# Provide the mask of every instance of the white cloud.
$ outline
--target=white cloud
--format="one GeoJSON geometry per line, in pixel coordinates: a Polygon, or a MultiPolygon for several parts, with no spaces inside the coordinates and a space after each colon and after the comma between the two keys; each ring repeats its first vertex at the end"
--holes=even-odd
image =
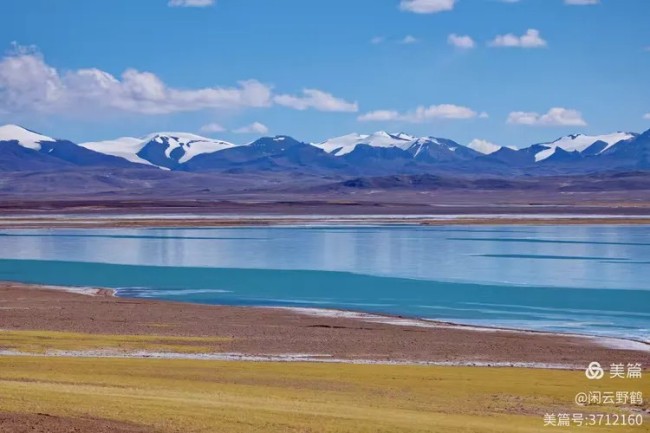
{"type": "Polygon", "coordinates": [[[412,122],[418,123],[433,119],[469,119],[477,116],[477,113],[469,108],[451,104],[443,104],[441,105],[432,105],[428,107],[419,107],[412,112],[406,114],[406,119],[412,122]]]}
{"type": "Polygon", "coordinates": [[[154,73],[128,69],[118,77],[96,68],[60,71],[46,63],[42,55],[33,48],[15,46],[11,52],[0,60],[0,112],[19,113],[45,113],[69,115],[94,115],[110,112],[124,112],[150,115],[197,111],[207,109],[232,110],[271,107],[275,103],[301,110],[312,108],[323,111],[358,111],[357,103],[349,103],[330,94],[316,89],[307,89],[302,96],[274,95],[271,86],[255,80],[244,80],[231,87],[208,87],[192,89],[181,89],[168,86],[154,73]]]}
{"type": "Polygon", "coordinates": [[[413,36],[411,35],[406,35],[400,42],[400,43],[405,44],[414,44],[419,42],[419,40],[413,36]]]}
{"type": "Polygon", "coordinates": [[[338,112],[358,112],[358,103],[349,102],[336,97],[329,93],[315,89],[303,89],[303,94],[300,96],[296,96],[284,94],[275,96],[273,101],[277,104],[299,110],[305,110],[311,108],[319,111],[338,112]]]}
{"type": "Polygon", "coordinates": [[[205,7],[213,5],[215,2],[215,0],[169,0],[168,6],[173,7],[205,7]]]}
{"type": "MultiPolygon", "coordinates": [[[[419,39],[411,35],[407,35],[400,39],[391,40],[391,42],[408,45],[413,44],[420,42],[419,39]]],[[[374,45],[382,44],[390,40],[383,36],[377,36],[370,39],[370,43],[374,45]]]]}
{"type": "Polygon", "coordinates": [[[601,0],[565,0],[565,4],[570,5],[592,5],[599,4],[601,0]]]}
{"type": "Polygon", "coordinates": [[[533,29],[528,29],[524,35],[520,36],[511,33],[497,36],[487,45],[494,47],[508,47],[531,48],[537,48],[546,47],[547,43],[541,36],[539,30],[533,29]]]}
{"type": "Polygon", "coordinates": [[[534,112],[511,112],[508,117],[507,123],[512,124],[535,126],[586,126],[587,122],[583,118],[581,113],[576,110],[558,107],[550,109],[546,114],[541,114],[534,112]]]}
{"type": "Polygon", "coordinates": [[[213,133],[222,132],[226,131],[226,127],[225,129],[222,125],[212,122],[214,123],[209,123],[205,125],[204,125],[200,128],[200,132],[207,133],[213,133]]]}
{"type": "Polygon", "coordinates": [[[440,104],[442,105],[421,106],[413,110],[403,113],[393,110],[379,110],[366,113],[358,117],[358,120],[363,122],[376,121],[401,121],[411,123],[422,123],[437,119],[468,119],[477,117],[479,115],[473,110],[466,107],[449,104],[440,104]]]}
{"type": "Polygon", "coordinates": [[[643,117],[643,119],[648,120],[650,120],[650,112],[646,114],[643,117]]]}
{"type": "Polygon", "coordinates": [[[376,110],[362,115],[358,117],[358,121],[389,121],[398,120],[400,117],[400,113],[396,111],[390,110],[376,110]]]}
{"type": "Polygon", "coordinates": [[[259,122],[255,122],[251,124],[234,130],[233,133],[244,134],[265,134],[269,132],[269,128],[265,125],[259,122]]]}
{"type": "Polygon", "coordinates": [[[400,10],[421,14],[428,14],[449,11],[453,9],[457,0],[400,0],[400,10]]]}
{"type": "Polygon", "coordinates": [[[16,112],[30,112],[85,113],[91,110],[113,110],[146,114],[161,114],[215,108],[228,109],[250,107],[265,107],[271,105],[272,92],[269,86],[254,80],[241,81],[235,87],[213,87],[194,89],[180,89],[168,87],[153,73],[127,69],[119,78],[95,68],[83,69],[61,72],[48,65],[39,53],[19,49],[0,60],[0,109],[16,112]]]}
{"type": "Polygon", "coordinates": [[[470,36],[464,35],[450,34],[447,39],[447,43],[458,48],[466,49],[470,49],[475,47],[475,42],[470,36]]]}
{"type": "Polygon", "coordinates": [[[487,155],[494,153],[501,149],[503,147],[489,141],[480,139],[474,139],[466,146],[480,153],[487,155]]]}

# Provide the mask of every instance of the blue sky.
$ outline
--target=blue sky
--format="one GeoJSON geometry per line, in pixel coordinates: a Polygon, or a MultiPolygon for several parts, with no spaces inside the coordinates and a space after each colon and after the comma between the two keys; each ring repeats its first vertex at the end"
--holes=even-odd
{"type": "Polygon", "coordinates": [[[49,135],[80,141],[142,135],[156,131],[188,131],[242,143],[261,135],[288,134],[307,142],[353,132],[389,131],[452,138],[464,144],[477,139],[518,147],[576,132],[603,133],[619,130],[640,131],[650,128],[650,32],[647,26],[650,6],[646,0],[215,0],[5,0],[0,3],[0,123],[17,123],[49,135]]]}

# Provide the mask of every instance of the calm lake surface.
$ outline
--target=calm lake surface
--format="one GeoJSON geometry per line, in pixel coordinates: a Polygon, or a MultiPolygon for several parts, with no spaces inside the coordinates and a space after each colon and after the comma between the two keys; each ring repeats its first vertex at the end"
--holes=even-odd
{"type": "Polygon", "coordinates": [[[62,285],[111,287],[124,296],[219,304],[338,308],[405,315],[471,324],[626,337],[650,341],[650,228],[642,226],[497,226],[449,227],[381,226],[371,227],[313,226],[198,229],[72,229],[0,230],[0,280],[62,285]]]}

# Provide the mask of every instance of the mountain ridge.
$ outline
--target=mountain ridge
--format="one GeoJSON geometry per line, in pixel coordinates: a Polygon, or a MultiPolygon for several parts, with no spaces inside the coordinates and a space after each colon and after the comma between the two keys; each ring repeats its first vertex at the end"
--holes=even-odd
{"type": "Polygon", "coordinates": [[[0,170],[7,171],[42,170],[77,167],[140,168],[192,172],[250,173],[255,172],[283,172],[347,177],[438,173],[518,175],[545,175],[634,170],[649,170],[650,129],[643,133],[618,132],[599,135],[571,134],[549,142],[539,143],[517,149],[503,147],[463,145],[451,139],[431,136],[417,137],[402,132],[396,134],[380,131],[370,134],[350,134],[315,143],[303,142],[288,136],[263,137],[243,145],[183,132],[152,133],[142,138],[127,137],[77,144],[68,140],[55,138],[15,125],[0,126],[0,170]]]}

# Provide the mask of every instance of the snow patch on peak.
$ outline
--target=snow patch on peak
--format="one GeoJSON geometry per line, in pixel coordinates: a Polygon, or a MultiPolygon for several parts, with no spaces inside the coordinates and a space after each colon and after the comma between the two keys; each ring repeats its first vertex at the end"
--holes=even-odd
{"type": "Polygon", "coordinates": [[[171,158],[172,152],[178,148],[182,148],[183,152],[182,156],[179,160],[180,164],[188,161],[198,155],[206,153],[211,153],[237,146],[224,141],[211,139],[190,133],[174,132],[161,132],[150,134],[143,138],[124,137],[116,139],[96,142],[81,143],[80,146],[97,152],[122,158],[135,163],[157,166],[137,155],[148,143],[153,142],[167,146],[165,149],[165,154],[167,158],[171,158]]]}
{"type": "Polygon", "coordinates": [[[163,132],[151,134],[145,138],[143,145],[151,141],[154,141],[161,144],[167,144],[165,151],[166,158],[171,158],[172,152],[179,147],[183,149],[183,156],[178,160],[181,164],[186,162],[198,155],[206,153],[212,153],[237,146],[235,144],[219,140],[212,139],[190,133],[172,132],[163,132]]]}
{"type": "Polygon", "coordinates": [[[182,142],[195,141],[209,141],[212,139],[191,133],[181,132],[158,132],[150,134],[144,138],[144,140],[151,141],[157,139],[173,138],[174,139],[182,142]]]}
{"type": "Polygon", "coordinates": [[[38,151],[41,150],[41,142],[55,142],[56,140],[52,138],[29,130],[20,126],[12,124],[7,124],[9,125],[0,126],[0,141],[17,141],[20,146],[38,151]]]}
{"type": "Polygon", "coordinates": [[[403,133],[395,134],[391,134],[385,131],[378,131],[366,137],[367,143],[372,146],[381,146],[392,147],[394,143],[412,142],[416,138],[403,133]]]}
{"type": "Polygon", "coordinates": [[[136,154],[141,151],[144,146],[148,141],[139,138],[129,137],[116,138],[118,139],[95,142],[88,142],[79,144],[80,146],[99,153],[119,157],[131,162],[146,165],[154,165],[140,157],[136,154]]]}
{"type": "Polygon", "coordinates": [[[620,141],[628,140],[634,137],[634,134],[623,132],[617,132],[609,134],[592,136],[581,134],[573,134],[562,137],[552,142],[541,144],[546,148],[535,155],[536,162],[542,161],[552,156],[558,147],[567,152],[582,152],[596,142],[602,141],[608,144],[600,153],[608,149],[620,141]]]}
{"type": "MultiPolygon", "coordinates": [[[[416,139],[413,141],[409,142],[409,145],[407,149],[414,153],[414,157],[418,157],[422,151],[430,147],[430,145],[441,146],[443,145],[439,140],[433,137],[422,137],[416,139]]],[[[455,151],[455,148],[449,150],[455,151]]]]}
{"type": "Polygon", "coordinates": [[[416,139],[416,137],[410,135],[402,132],[394,134],[389,133],[385,131],[378,131],[369,135],[355,133],[333,138],[313,145],[323,150],[336,156],[343,156],[355,150],[357,146],[364,144],[369,146],[386,148],[395,147],[405,150],[411,147],[416,139]]]}
{"type": "Polygon", "coordinates": [[[332,138],[320,143],[315,143],[314,146],[334,155],[339,156],[352,152],[356,146],[366,140],[370,136],[355,133],[351,133],[343,136],[332,138]]]}
{"type": "Polygon", "coordinates": [[[416,139],[417,137],[411,135],[403,132],[399,132],[401,133],[395,134],[392,136],[398,139],[408,141],[412,141],[416,139]]]}

